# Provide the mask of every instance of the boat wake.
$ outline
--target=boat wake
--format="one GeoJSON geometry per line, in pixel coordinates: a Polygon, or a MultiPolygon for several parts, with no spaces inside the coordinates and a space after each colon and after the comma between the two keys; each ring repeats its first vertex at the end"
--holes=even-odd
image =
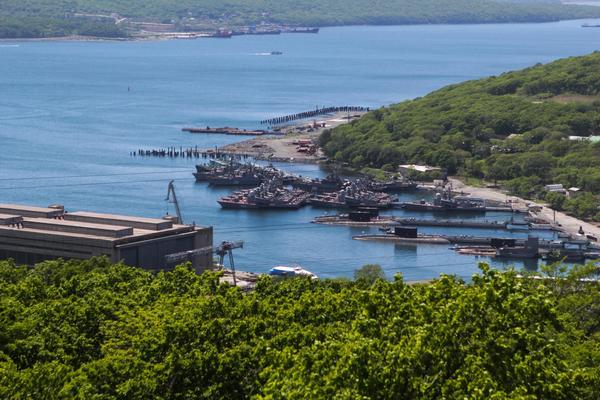
{"type": "Polygon", "coordinates": [[[254,53],[254,55],[261,56],[266,56],[281,55],[284,53],[280,51],[270,51],[272,52],[268,52],[254,53]]]}
{"type": "Polygon", "coordinates": [[[18,44],[0,44],[0,48],[17,48],[21,46],[18,44]]]}

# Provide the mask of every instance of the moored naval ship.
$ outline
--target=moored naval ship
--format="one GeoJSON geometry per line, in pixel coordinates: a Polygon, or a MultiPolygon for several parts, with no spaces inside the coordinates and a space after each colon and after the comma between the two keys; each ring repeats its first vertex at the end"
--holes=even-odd
{"type": "Polygon", "coordinates": [[[450,190],[443,193],[436,193],[433,203],[422,200],[415,202],[407,202],[399,203],[400,207],[406,210],[417,211],[436,211],[440,212],[449,211],[480,212],[485,212],[487,208],[486,205],[485,200],[463,196],[452,197],[450,190]]]}
{"type": "Polygon", "coordinates": [[[344,182],[340,177],[335,174],[331,174],[326,177],[322,179],[316,179],[298,178],[291,183],[293,187],[307,191],[312,192],[333,192],[342,189],[344,182]]]}
{"type": "Polygon", "coordinates": [[[379,192],[373,192],[364,190],[356,191],[347,190],[345,198],[346,205],[349,207],[366,207],[387,208],[391,207],[392,203],[392,199],[388,194],[379,192]]]}
{"type": "Polygon", "coordinates": [[[207,182],[214,186],[257,186],[266,181],[272,179],[279,179],[286,183],[290,183],[296,179],[296,177],[275,168],[271,165],[265,167],[253,164],[244,164],[233,161],[226,163],[214,161],[209,164],[204,164],[196,165],[196,172],[193,174],[198,182],[207,182]]]}
{"type": "Polygon", "coordinates": [[[260,185],[263,179],[260,175],[255,172],[251,171],[240,171],[242,172],[228,173],[224,174],[215,176],[211,176],[206,179],[209,184],[215,186],[255,186],[260,185]]]}
{"type": "Polygon", "coordinates": [[[238,191],[228,196],[221,198],[218,202],[222,208],[241,209],[297,209],[307,204],[310,194],[304,191],[297,189],[291,189],[284,188],[281,181],[272,180],[262,184],[258,187],[253,189],[238,191]]]}
{"type": "Polygon", "coordinates": [[[392,178],[385,181],[374,180],[374,179],[368,177],[364,177],[356,180],[355,182],[358,186],[370,191],[379,192],[398,192],[412,190],[417,188],[417,184],[409,180],[406,180],[403,178],[398,179],[397,177],[392,178]]]}
{"type": "Polygon", "coordinates": [[[203,182],[207,180],[207,178],[213,175],[218,172],[223,172],[225,168],[228,164],[221,161],[215,160],[211,160],[209,164],[200,164],[196,165],[196,172],[193,174],[198,182],[203,182]]]}
{"type": "Polygon", "coordinates": [[[311,197],[309,201],[311,206],[315,207],[324,208],[346,208],[345,194],[344,190],[339,192],[327,193],[320,194],[316,194],[311,197]]]}
{"type": "Polygon", "coordinates": [[[262,184],[258,187],[250,191],[248,197],[249,201],[257,204],[259,208],[282,209],[297,209],[307,204],[310,194],[300,189],[288,189],[283,187],[282,181],[272,180],[262,184]]]}
{"type": "Polygon", "coordinates": [[[397,192],[404,191],[413,190],[417,188],[417,184],[415,182],[400,180],[390,180],[383,182],[375,181],[371,181],[369,187],[371,190],[379,192],[397,192]]]}
{"type": "Polygon", "coordinates": [[[374,192],[366,189],[364,185],[358,182],[345,182],[343,189],[339,191],[313,195],[310,201],[311,205],[318,207],[335,208],[349,208],[364,207],[387,208],[391,207],[392,203],[392,199],[389,194],[378,192],[374,192]]]}
{"type": "Polygon", "coordinates": [[[418,233],[417,228],[415,227],[410,227],[397,226],[384,229],[384,234],[366,234],[353,236],[353,240],[382,241],[388,241],[406,244],[438,244],[445,245],[450,244],[449,240],[439,235],[430,235],[418,233]]]}
{"type": "Polygon", "coordinates": [[[243,191],[238,191],[231,194],[223,197],[217,201],[221,206],[222,208],[229,209],[254,209],[259,208],[257,204],[249,200],[248,196],[249,190],[241,190],[243,191]]]}

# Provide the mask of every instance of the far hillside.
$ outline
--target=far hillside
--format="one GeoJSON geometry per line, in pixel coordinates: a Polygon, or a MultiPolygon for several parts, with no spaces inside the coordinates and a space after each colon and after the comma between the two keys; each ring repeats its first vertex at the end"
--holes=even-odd
{"type": "MultiPolygon", "coordinates": [[[[443,167],[451,174],[492,181],[501,181],[516,195],[533,198],[545,195],[543,188],[544,184],[559,183],[567,187],[579,187],[585,192],[570,211],[579,216],[600,218],[594,196],[600,193],[600,134],[600,52],[585,56],[569,58],[494,77],[447,86],[426,96],[370,112],[360,120],[324,133],[321,139],[325,152],[337,161],[345,162],[358,169],[379,168],[393,172],[399,164],[420,163],[443,167]]],[[[558,209],[566,206],[561,199],[552,199],[558,209]]]]}
{"type": "Polygon", "coordinates": [[[0,38],[19,37],[46,37],[78,34],[92,36],[121,37],[130,34],[122,19],[128,20],[165,23],[180,31],[205,28],[228,28],[266,23],[276,24],[322,26],[369,24],[487,23],[498,22],[541,22],[592,17],[600,17],[600,8],[562,4],[557,0],[374,0],[367,2],[360,0],[225,0],[221,1],[209,0],[3,0],[0,4],[0,38]]]}

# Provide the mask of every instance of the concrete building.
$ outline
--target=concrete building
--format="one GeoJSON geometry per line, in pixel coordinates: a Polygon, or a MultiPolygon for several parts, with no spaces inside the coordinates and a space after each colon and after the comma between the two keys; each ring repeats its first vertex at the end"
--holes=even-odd
{"type": "MultiPolygon", "coordinates": [[[[177,224],[171,219],[158,219],[86,212],[65,212],[61,206],[51,206],[46,208],[9,204],[0,204],[0,259],[13,258],[17,263],[31,265],[45,260],[58,258],[73,259],[84,259],[94,256],[106,255],[114,263],[121,261],[128,265],[155,270],[170,269],[183,261],[168,263],[165,256],[211,247],[213,238],[212,227],[201,227],[177,224]]],[[[212,265],[212,256],[209,251],[202,254],[192,253],[188,258],[199,273],[212,265]]]]}

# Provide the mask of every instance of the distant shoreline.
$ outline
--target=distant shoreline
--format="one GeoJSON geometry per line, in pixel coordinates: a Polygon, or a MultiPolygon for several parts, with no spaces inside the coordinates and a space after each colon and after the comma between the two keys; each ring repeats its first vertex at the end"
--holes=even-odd
{"type": "Polygon", "coordinates": [[[117,37],[113,38],[103,37],[87,36],[71,35],[69,36],[50,37],[30,38],[0,38],[0,42],[52,42],[63,41],[96,42],[113,41],[117,42],[130,41],[136,41],[140,40],[136,38],[124,37],[117,37]]]}
{"type": "MultiPolygon", "coordinates": [[[[0,38],[0,43],[5,42],[56,42],[60,41],[81,42],[125,42],[148,41],[185,40],[210,39],[222,39],[224,38],[212,37],[180,38],[176,37],[164,36],[157,32],[143,36],[128,36],[110,37],[75,35],[43,37],[20,37],[0,38]]],[[[421,22],[409,23],[375,24],[353,24],[331,25],[319,25],[318,28],[362,27],[411,26],[462,26],[485,25],[537,24],[544,24],[561,22],[566,21],[587,21],[600,19],[600,17],[592,17],[588,18],[562,19],[556,19],[541,21],[536,20],[526,21],[495,21],[467,22],[463,23],[459,22],[439,22],[425,23],[421,22]]],[[[263,36],[259,34],[246,34],[240,36],[263,36]]],[[[185,32],[168,32],[171,33],[187,33],[185,32]]],[[[600,0],[597,0],[598,6],[600,6],[600,0]]]]}

